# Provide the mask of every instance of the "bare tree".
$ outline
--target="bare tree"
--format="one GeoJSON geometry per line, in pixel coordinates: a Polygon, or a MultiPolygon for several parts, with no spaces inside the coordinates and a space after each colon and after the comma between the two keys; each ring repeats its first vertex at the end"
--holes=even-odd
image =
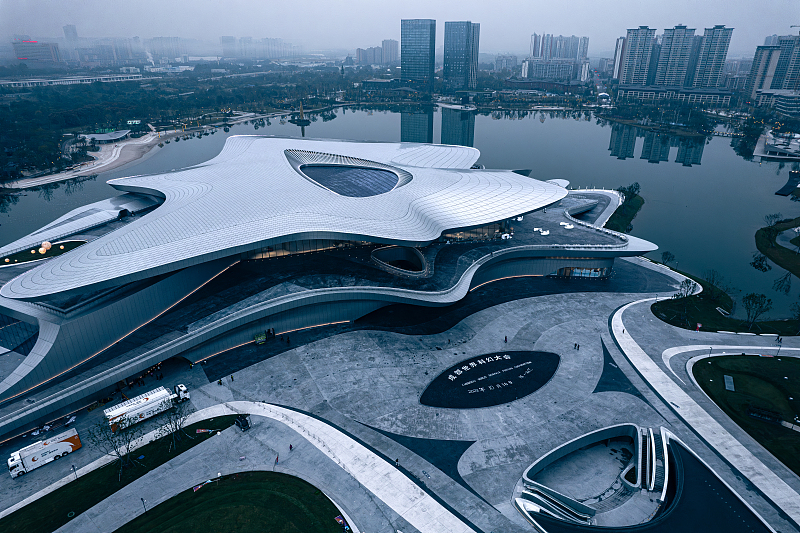
{"type": "Polygon", "coordinates": [[[123,418],[116,423],[117,430],[113,431],[107,420],[104,418],[88,430],[88,439],[90,443],[104,454],[115,458],[119,465],[119,477],[120,481],[124,467],[139,463],[131,455],[144,433],[144,427],[127,418],[123,418]]]}
{"type": "Polygon", "coordinates": [[[662,263],[666,265],[667,264],[675,260],[675,255],[668,251],[664,251],[661,255],[662,263]]]}
{"type": "Polygon", "coordinates": [[[777,222],[782,219],[782,213],[772,213],[764,216],[764,220],[767,226],[762,230],[765,232],[770,247],[775,247],[775,240],[780,232],[776,226],[777,222]]]}
{"type": "Polygon", "coordinates": [[[774,226],[777,222],[783,218],[782,214],[780,212],[776,213],[770,214],[764,216],[764,220],[767,226],[770,227],[774,226]]]}
{"type": "Polygon", "coordinates": [[[193,439],[185,430],[186,422],[193,411],[189,402],[182,402],[177,404],[159,416],[163,424],[158,431],[158,438],[167,436],[171,436],[169,452],[176,449],[183,436],[193,439]]]}
{"type": "Polygon", "coordinates": [[[710,269],[703,273],[703,277],[707,282],[709,286],[708,295],[708,299],[713,302],[718,302],[724,294],[728,293],[730,289],[728,286],[724,277],[720,272],[714,269],[710,269]]]}
{"type": "Polygon", "coordinates": [[[772,308],[772,300],[767,298],[764,294],[749,293],[742,298],[742,304],[747,312],[746,322],[748,326],[748,331],[750,330],[757,319],[772,308]]]}
{"type": "Polygon", "coordinates": [[[679,291],[677,294],[677,298],[686,298],[694,294],[698,287],[697,283],[692,280],[687,278],[681,283],[679,287],[679,291]]]}
{"type": "Polygon", "coordinates": [[[791,307],[791,313],[792,319],[796,321],[798,324],[797,328],[798,328],[796,335],[800,335],[800,304],[796,303],[794,303],[791,307]]]}
{"type": "Polygon", "coordinates": [[[788,295],[791,290],[791,285],[792,275],[789,271],[786,274],[778,278],[774,281],[772,286],[773,290],[783,293],[788,295]]]}
{"type": "Polygon", "coordinates": [[[772,269],[772,268],[768,261],[766,256],[756,251],[753,255],[753,260],[750,264],[754,268],[762,272],[766,272],[772,269]]]}

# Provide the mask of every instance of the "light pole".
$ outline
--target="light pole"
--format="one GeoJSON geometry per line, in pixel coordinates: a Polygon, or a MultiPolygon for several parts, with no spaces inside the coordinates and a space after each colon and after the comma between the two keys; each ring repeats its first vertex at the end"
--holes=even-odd
{"type": "Polygon", "coordinates": [[[144,498],[140,498],[142,502],[145,514],[146,514],[147,510],[146,505],[146,500],[144,498]]]}

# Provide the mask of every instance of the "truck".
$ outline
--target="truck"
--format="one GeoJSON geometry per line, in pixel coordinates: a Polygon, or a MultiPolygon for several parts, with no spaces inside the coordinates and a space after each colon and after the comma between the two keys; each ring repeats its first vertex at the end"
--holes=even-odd
{"type": "Polygon", "coordinates": [[[177,384],[172,393],[163,386],[125,401],[113,407],[104,410],[104,415],[114,433],[120,430],[155,416],[190,398],[188,390],[184,384],[177,384]]]}
{"type": "Polygon", "coordinates": [[[16,478],[44,465],[61,458],[82,447],[78,432],[74,428],[53,437],[33,443],[11,454],[7,462],[9,471],[12,478],[16,478]]]}

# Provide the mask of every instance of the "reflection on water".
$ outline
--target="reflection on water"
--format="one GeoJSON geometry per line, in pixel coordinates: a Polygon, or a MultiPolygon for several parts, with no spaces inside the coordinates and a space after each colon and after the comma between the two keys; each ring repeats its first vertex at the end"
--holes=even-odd
{"type": "Polygon", "coordinates": [[[611,127],[611,136],[609,146],[610,155],[619,159],[635,158],[634,154],[637,138],[643,138],[640,158],[656,164],[669,161],[671,148],[678,148],[674,161],[685,166],[700,165],[707,139],[700,137],[691,137],[674,135],[646,130],[635,126],[613,123],[611,127]]]}
{"type": "MultiPolygon", "coordinates": [[[[766,162],[755,164],[737,156],[729,138],[713,137],[706,140],[672,135],[606,121],[587,110],[495,110],[464,115],[441,108],[418,109],[406,105],[378,109],[352,108],[331,111],[314,122],[306,133],[313,138],[395,142],[399,140],[471,145],[481,151],[479,163],[490,169],[531,168],[536,179],[567,179],[574,188],[591,187],[617,188],[639,181],[646,204],[633,222],[633,235],[656,243],[661,249],[649,256],[657,261],[664,250],[675,254],[675,267],[699,275],[712,267],[722,273],[734,288],[737,299],[750,292],[763,293],[773,300],[772,318],[787,316],[800,293],[800,283],[794,282],[786,295],[786,282],[775,284],[776,278],[785,277],[785,271],[775,266],[768,272],[755,271],[751,265],[755,231],[764,225],[764,214],[781,212],[786,219],[800,216],[800,204],[773,194],[786,183],[791,165],[766,162]]],[[[265,134],[300,138],[301,127],[277,118],[271,121],[235,125],[211,135],[167,145],[126,166],[103,173],[94,180],[65,183],[46,191],[22,191],[16,194],[0,194],[0,246],[38,229],[71,209],[120,194],[105,183],[109,179],[135,175],[158,173],[200,164],[218,154],[229,136],[239,134],[265,134]]]]}
{"type": "Polygon", "coordinates": [[[442,117],[441,122],[441,144],[473,147],[474,143],[475,127],[475,111],[465,111],[457,108],[441,107],[441,113],[442,117]]]}
{"type": "Polygon", "coordinates": [[[434,112],[432,108],[401,112],[401,141],[406,142],[429,143],[433,143],[433,116],[434,112]]]}

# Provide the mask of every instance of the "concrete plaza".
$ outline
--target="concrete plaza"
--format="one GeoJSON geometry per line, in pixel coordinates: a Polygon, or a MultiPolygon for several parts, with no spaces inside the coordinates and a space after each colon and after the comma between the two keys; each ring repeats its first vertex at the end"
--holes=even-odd
{"type": "MultiPolygon", "coordinates": [[[[797,531],[792,509],[736,470],[745,468],[704,434],[662,391],[663,387],[677,387],[792,491],[800,491],[800,480],[736,426],[693,385],[684,365],[697,352],[680,352],[666,366],[661,354],[670,347],[690,345],[770,345],[769,337],[698,333],[676,329],[656,319],[645,302],[620,311],[628,303],[674,292],[680,277],[640,261],[618,262],[646,281],[637,292],[603,291],[591,281],[563,281],[564,291],[492,303],[482,308],[467,308],[448,323],[444,316],[396,331],[350,326],[293,335],[291,345],[265,346],[260,353],[252,346],[230,350],[190,370],[187,365],[170,370],[169,381],[180,379],[190,385],[197,416],[234,412],[250,412],[254,428],[245,434],[233,427],[159,467],[62,527],[60,531],[113,531],[142,512],[140,497],[152,506],[219,473],[274,469],[304,478],[324,491],[362,532],[465,531],[508,532],[534,531],[512,504],[523,471],[537,459],[566,442],[594,430],[621,423],[667,429],[694,451],[743,501],[777,531],[797,531]],[[418,402],[427,385],[443,371],[471,357],[503,351],[555,352],[561,359],[554,377],[537,391],[510,403],[475,409],[433,408],[418,402]],[[670,383],[652,383],[642,365],[656,366],[670,383]],[[593,289],[575,292],[577,282],[593,289]]],[[[66,463],[41,469],[19,481],[0,480],[1,506],[4,510],[70,473],[66,463]]],[[[78,467],[98,458],[88,445],[72,457],[78,467]]],[[[510,280],[487,285],[485,294],[501,293],[510,280]]],[[[800,348],[800,341],[786,338],[784,348],[800,348]]],[[[547,281],[531,277],[523,283],[534,285],[547,281]]]]}

